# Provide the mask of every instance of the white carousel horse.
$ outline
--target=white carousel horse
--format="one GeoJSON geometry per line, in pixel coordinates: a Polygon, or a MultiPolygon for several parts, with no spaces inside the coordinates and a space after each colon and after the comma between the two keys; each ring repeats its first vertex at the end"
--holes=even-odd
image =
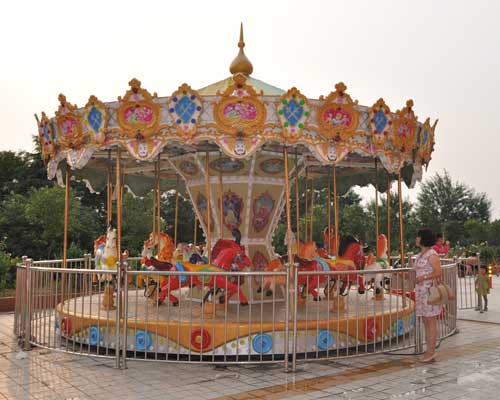
{"type": "MultiPolygon", "coordinates": [[[[117,236],[116,229],[109,227],[106,235],[101,235],[98,239],[94,241],[94,248],[95,266],[96,270],[116,270],[118,258],[117,243],[117,236]]],[[[99,277],[100,280],[111,280],[111,274],[101,274],[99,277]]]]}
{"type": "MultiPolygon", "coordinates": [[[[390,269],[387,252],[387,239],[384,234],[380,234],[377,241],[377,255],[376,259],[372,253],[368,255],[366,264],[364,270],[367,271],[381,270],[390,269]]],[[[391,274],[376,273],[372,279],[374,284],[375,296],[378,300],[383,298],[383,291],[386,281],[391,278],[391,274]]]]}

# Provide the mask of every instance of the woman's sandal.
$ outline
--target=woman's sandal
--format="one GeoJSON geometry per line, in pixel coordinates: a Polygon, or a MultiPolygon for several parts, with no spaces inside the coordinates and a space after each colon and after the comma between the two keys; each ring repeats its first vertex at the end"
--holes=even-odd
{"type": "Polygon", "coordinates": [[[435,361],[436,355],[435,351],[432,355],[425,357],[419,358],[419,362],[425,363],[429,363],[435,361]]]}

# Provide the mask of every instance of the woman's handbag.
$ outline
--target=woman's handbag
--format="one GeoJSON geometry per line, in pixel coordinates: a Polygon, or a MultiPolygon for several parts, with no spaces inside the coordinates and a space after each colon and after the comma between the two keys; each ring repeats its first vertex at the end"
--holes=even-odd
{"type": "Polygon", "coordinates": [[[439,305],[447,303],[449,301],[454,300],[454,295],[452,289],[446,284],[442,282],[438,283],[435,279],[432,286],[428,289],[427,300],[427,304],[432,305],[439,305]]]}

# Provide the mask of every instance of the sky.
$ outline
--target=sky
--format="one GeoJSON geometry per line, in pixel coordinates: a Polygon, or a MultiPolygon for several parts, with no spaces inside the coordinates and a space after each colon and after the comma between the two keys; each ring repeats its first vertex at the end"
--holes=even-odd
{"type": "MultiPolygon", "coordinates": [[[[229,64],[236,55],[240,21],[244,23],[246,52],[254,67],[252,76],[284,89],[294,86],[311,99],[330,94],[336,82],[343,81],[351,97],[368,106],[382,96],[393,111],[403,107],[407,99],[412,98],[419,121],[440,119],[436,129],[436,146],[430,166],[423,179],[446,169],[454,179],[466,183],[479,192],[486,192],[493,202],[493,218],[500,218],[500,187],[498,175],[500,171],[500,23],[500,0],[462,0],[293,1],[270,0],[194,1],[104,1],[29,1],[18,0],[0,2],[0,122],[0,150],[32,150],[31,136],[37,133],[34,113],[46,112],[52,116],[58,107],[58,93],[64,93],[70,102],[83,107],[92,93],[103,101],[113,101],[127,91],[129,80],[136,76],[147,90],[166,97],[185,82],[198,89],[229,76],[229,64]]],[[[418,191],[418,187],[403,192],[414,200],[418,191]]]]}

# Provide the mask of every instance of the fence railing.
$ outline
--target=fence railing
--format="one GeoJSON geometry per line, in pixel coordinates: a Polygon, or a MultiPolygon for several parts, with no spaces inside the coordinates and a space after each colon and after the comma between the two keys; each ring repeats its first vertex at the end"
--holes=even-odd
{"type": "MultiPolygon", "coordinates": [[[[125,266],[113,271],[94,270],[90,255],[71,261],[72,268],[63,268],[60,260],[37,262],[24,258],[17,271],[16,306],[14,329],[26,350],[32,345],[75,354],[114,358],[117,368],[126,365],[127,360],[138,360],[189,363],[207,362],[217,364],[244,363],[282,363],[286,369],[296,369],[297,362],[358,356],[413,348],[420,350],[424,341],[419,319],[415,317],[415,271],[407,268],[369,271],[316,271],[288,268],[282,271],[264,272],[148,271],[130,270],[125,266]]],[[[456,330],[457,301],[444,305],[439,319],[439,338],[447,337],[456,330]]],[[[457,292],[457,261],[443,266],[445,282],[457,292]]],[[[136,263],[138,259],[129,259],[129,263],[136,263]]]]}

